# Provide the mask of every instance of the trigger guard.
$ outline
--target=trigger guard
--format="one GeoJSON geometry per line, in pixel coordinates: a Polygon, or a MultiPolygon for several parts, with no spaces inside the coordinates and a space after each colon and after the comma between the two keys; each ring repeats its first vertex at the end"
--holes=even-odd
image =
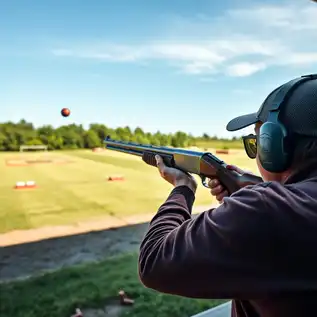
{"type": "Polygon", "coordinates": [[[207,188],[209,188],[208,183],[206,181],[207,178],[205,176],[201,176],[200,174],[201,182],[202,180],[202,185],[207,188]]]}

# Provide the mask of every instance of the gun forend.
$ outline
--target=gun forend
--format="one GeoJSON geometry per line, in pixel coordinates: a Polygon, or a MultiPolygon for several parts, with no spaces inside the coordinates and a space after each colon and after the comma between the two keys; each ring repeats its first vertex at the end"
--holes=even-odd
{"type": "Polygon", "coordinates": [[[203,152],[180,149],[139,144],[130,142],[118,141],[113,140],[108,136],[104,141],[105,146],[107,149],[121,152],[128,154],[140,156],[146,164],[157,167],[155,157],[156,155],[160,155],[167,166],[176,168],[187,173],[195,174],[200,176],[205,187],[209,187],[206,183],[206,178],[218,178],[220,182],[227,190],[231,194],[243,187],[247,185],[253,185],[263,181],[260,177],[250,174],[245,174],[241,175],[236,172],[226,168],[226,163],[209,152],[203,152]]]}

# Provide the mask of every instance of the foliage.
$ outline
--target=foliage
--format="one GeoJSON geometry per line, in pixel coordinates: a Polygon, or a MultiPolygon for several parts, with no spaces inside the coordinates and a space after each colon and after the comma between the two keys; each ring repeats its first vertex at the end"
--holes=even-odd
{"type": "Polygon", "coordinates": [[[117,296],[119,290],[123,289],[135,300],[135,304],[132,308],[122,312],[119,316],[147,317],[154,316],[167,317],[171,316],[178,317],[191,316],[199,312],[215,306],[224,301],[218,300],[203,300],[191,299],[159,293],[145,288],[140,282],[137,273],[137,255],[129,254],[95,263],[72,267],[27,280],[0,285],[1,302],[0,311],[0,316],[14,317],[30,316],[34,317],[51,316],[49,317],[71,316],[74,312],[76,307],[84,308],[103,308],[117,296]]]}
{"type": "Polygon", "coordinates": [[[242,142],[234,137],[232,140],[224,139],[220,139],[216,137],[211,137],[205,134],[201,137],[196,137],[181,131],[175,133],[165,134],[158,131],[155,133],[150,133],[143,131],[139,126],[133,131],[128,127],[109,128],[103,124],[92,123],[86,131],[83,126],[74,124],[66,125],[55,128],[49,125],[45,125],[37,128],[32,124],[22,119],[18,123],[6,122],[0,124],[0,151],[18,151],[20,145],[47,145],[50,150],[69,149],[92,148],[102,146],[102,142],[108,135],[117,140],[134,142],[159,146],[187,147],[192,146],[206,146],[211,142],[217,147],[223,148],[225,146],[232,148],[240,148],[242,142]]]}

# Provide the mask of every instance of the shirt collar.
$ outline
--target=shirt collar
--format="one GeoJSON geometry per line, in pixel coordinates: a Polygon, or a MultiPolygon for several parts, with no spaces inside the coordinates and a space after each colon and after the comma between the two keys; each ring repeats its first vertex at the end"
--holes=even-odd
{"type": "Polygon", "coordinates": [[[298,168],[294,169],[284,182],[284,184],[288,184],[300,182],[307,179],[316,179],[317,181],[317,157],[313,159],[309,160],[303,164],[301,164],[298,168]]]}

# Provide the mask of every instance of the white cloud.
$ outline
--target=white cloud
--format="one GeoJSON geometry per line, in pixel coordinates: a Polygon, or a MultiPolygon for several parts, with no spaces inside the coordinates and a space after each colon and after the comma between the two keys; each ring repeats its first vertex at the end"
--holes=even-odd
{"type": "Polygon", "coordinates": [[[287,28],[288,31],[295,30],[317,30],[316,15],[317,17],[317,9],[315,5],[307,2],[307,4],[302,2],[297,4],[291,2],[288,6],[287,3],[283,6],[271,5],[256,7],[249,9],[230,10],[227,14],[234,19],[238,20],[238,21],[243,19],[244,23],[253,23],[274,29],[281,28],[287,28]]]}
{"type": "Polygon", "coordinates": [[[196,17],[192,20],[176,19],[171,25],[171,36],[166,40],[147,42],[136,45],[125,45],[110,43],[86,43],[58,49],[51,51],[56,56],[98,60],[108,62],[148,62],[158,60],[163,61],[187,74],[201,75],[224,74],[228,76],[240,77],[249,76],[273,66],[289,67],[302,65],[313,66],[317,64],[317,6],[313,3],[287,3],[283,5],[267,5],[255,6],[244,9],[235,9],[227,11],[221,16],[212,19],[207,16],[196,17]]]}
{"type": "MultiPolygon", "coordinates": [[[[284,64],[287,64],[304,65],[317,63],[317,52],[309,52],[307,53],[290,53],[284,61],[284,64]]],[[[281,64],[283,64],[283,61],[281,61],[281,64]]]]}
{"type": "Polygon", "coordinates": [[[268,66],[263,63],[254,63],[254,64],[247,62],[240,62],[242,63],[238,63],[231,65],[230,65],[226,68],[226,72],[229,76],[236,77],[242,77],[249,76],[261,70],[263,70],[268,66]]]}
{"type": "Polygon", "coordinates": [[[133,48],[133,47],[114,45],[103,45],[105,46],[95,47],[93,49],[89,48],[82,47],[69,49],[57,49],[53,50],[53,54],[56,56],[74,57],[81,58],[101,60],[119,62],[132,62],[141,59],[145,58],[146,56],[145,52],[142,52],[142,48],[138,47],[133,48]]]}

